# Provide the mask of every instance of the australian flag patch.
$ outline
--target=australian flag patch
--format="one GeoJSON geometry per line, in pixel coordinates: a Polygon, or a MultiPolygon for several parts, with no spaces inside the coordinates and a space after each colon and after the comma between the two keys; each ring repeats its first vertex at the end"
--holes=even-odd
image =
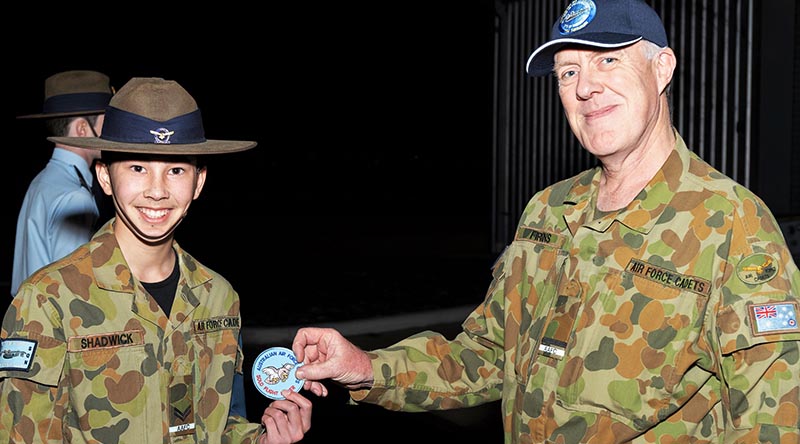
{"type": "Polygon", "coordinates": [[[798,307],[797,303],[791,302],[773,302],[775,303],[755,304],[749,306],[749,315],[754,335],[761,335],[800,331],[797,320],[798,307]]]}

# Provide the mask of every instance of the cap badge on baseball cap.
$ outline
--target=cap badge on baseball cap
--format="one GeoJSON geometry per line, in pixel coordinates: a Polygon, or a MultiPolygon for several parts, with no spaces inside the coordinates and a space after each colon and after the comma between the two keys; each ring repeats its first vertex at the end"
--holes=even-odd
{"type": "Polygon", "coordinates": [[[579,46],[610,49],[623,47],[637,42],[643,39],[651,42],[663,48],[669,45],[663,23],[657,13],[643,0],[573,0],[553,26],[549,41],[541,45],[532,53],[527,62],[526,71],[530,76],[543,76],[553,73],[554,57],[557,52],[567,46],[579,46]]]}
{"type": "Polygon", "coordinates": [[[595,16],[597,10],[594,2],[590,0],[578,0],[572,2],[563,13],[559,22],[559,30],[562,35],[566,35],[578,31],[588,25],[595,16]]]}

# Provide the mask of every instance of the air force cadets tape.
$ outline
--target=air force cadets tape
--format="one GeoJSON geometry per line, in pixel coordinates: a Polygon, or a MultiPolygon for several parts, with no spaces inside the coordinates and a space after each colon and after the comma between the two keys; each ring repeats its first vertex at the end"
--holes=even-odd
{"type": "Polygon", "coordinates": [[[290,349],[279,347],[272,347],[261,352],[255,360],[252,369],[252,379],[257,389],[265,396],[272,399],[279,400],[284,399],[280,392],[286,389],[290,389],[299,392],[303,385],[304,381],[295,377],[295,371],[302,363],[298,363],[296,357],[290,349]]]}

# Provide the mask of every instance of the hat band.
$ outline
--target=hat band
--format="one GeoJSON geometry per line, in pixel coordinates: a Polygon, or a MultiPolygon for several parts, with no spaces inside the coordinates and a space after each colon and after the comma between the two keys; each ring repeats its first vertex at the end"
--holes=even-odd
{"type": "Polygon", "coordinates": [[[97,93],[77,93],[63,94],[47,98],[44,102],[43,111],[44,114],[71,112],[90,111],[103,110],[108,104],[112,95],[109,93],[95,92],[97,93]]]}
{"type": "Polygon", "coordinates": [[[128,143],[155,144],[185,144],[202,143],[206,141],[199,108],[194,111],[162,122],[151,119],[110,106],[106,110],[101,139],[117,142],[128,143]]]}

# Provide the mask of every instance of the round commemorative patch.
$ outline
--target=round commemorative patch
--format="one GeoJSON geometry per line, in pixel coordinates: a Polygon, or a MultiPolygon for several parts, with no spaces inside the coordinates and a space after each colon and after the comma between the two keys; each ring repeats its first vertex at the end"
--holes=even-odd
{"type": "Polygon", "coordinates": [[[774,278],[778,273],[779,266],[777,261],[770,255],[766,253],[755,253],[743,258],[736,267],[736,272],[741,281],[747,284],[755,285],[767,282],[774,278]]]}
{"type": "Polygon", "coordinates": [[[580,30],[588,25],[595,17],[597,10],[595,3],[591,0],[573,0],[568,6],[562,15],[559,22],[559,32],[563,35],[567,35],[580,30]]]}
{"type": "Polygon", "coordinates": [[[264,396],[276,400],[285,399],[280,392],[288,388],[298,393],[303,386],[304,381],[296,378],[295,373],[296,369],[303,364],[298,362],[291,349],[280,347],[272,347],[261,352],[255,360],[252,369],[252,378],[255,386],[264,396]]]}

